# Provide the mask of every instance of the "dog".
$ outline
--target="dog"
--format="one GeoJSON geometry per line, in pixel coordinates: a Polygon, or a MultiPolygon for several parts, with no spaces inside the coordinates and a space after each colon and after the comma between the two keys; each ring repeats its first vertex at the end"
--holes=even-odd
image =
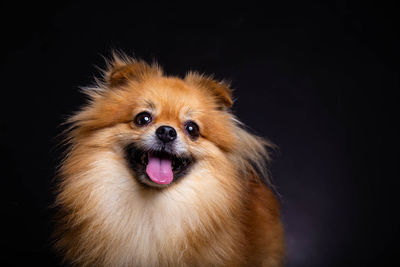
{"type": "Polygon", "coordinates": [[[115,52],[102,75],[93,86],[84,89],[89,101],[79,112],[69,118],[66,141],[68,148],[59,168],[56,202],[58,213],[56,220],[55,247],[68,263],[74,266],[282,266],[284,257],[284,234],[280,216],[279,203],[270,183],[266,168],[272,143],[250,133],[232,113],[232,92],[229,83],[195,72],[189,72],[182,78],[165,75],[156,63],[150,64],[115,52]]]}

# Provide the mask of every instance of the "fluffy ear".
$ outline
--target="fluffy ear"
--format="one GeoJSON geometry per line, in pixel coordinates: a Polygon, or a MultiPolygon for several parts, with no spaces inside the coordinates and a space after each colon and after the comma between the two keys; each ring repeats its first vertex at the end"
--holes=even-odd
{"type": "Polygon", "coordinates": [[[233,104],[232,96],[232,92],[230,88],[230,84],[225,81],[221,81],[219,82],[215,80],[212,76],[206,76],[199,74],[195,72],[190,72],[185,76],[185,81],[201,88],[208,91],[216,100],[218,105],[222,108],[230,108],[233,104]]]}
{"type": "Polygon", "coordinates": [[[108,64],[107,69],[105,73],[105,78],[106,82],[110,87],[114,87],[126,84],[129,81],[141,81],[149,77],[154,76],[162,76],[162,71],[160,67],[156,64],[150,65],[143,61],[134,59],[124,55],[113,53],[113,58],[108,64]]]}

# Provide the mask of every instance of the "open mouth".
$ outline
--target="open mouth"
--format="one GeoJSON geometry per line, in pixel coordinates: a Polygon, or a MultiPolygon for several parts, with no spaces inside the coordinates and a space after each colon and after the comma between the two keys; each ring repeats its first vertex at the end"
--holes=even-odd
{"type": "Polygon", "coordinates": [[[137,148],[133,145],[129,145],[126,150],[126,155],[127,159],[136,179],[142,184],[153,187],[160,188],[165,187],[178,180],[187,174],[189,168],[193,163],[193,158],[189,156],[186,156],[170,153],[164,150],[156,151],[145,151],[137,148]]]}

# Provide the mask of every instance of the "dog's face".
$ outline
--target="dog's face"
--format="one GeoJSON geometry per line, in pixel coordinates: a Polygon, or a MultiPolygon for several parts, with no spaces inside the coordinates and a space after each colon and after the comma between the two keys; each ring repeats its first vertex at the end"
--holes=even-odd
{"type": "Polygon", "coordinates": [[[213,102],[212,97],[203,92],[204,89],[196,88],[180,80],[162,77],[158,79],[153,78],[143,83],[138,93],[137,100],[132,110],[132,119],[129,124],[132,138],[131,143],[126,146],[126,157],[132,170],[135,174],[135,178],[142,184],[153,187],[165,187],[175,182],[189,174],[194,164],[198,161],[206,159],[208,154],[221,142],[221,136],[229,136],[229,129],[221,129],[221,124],[227,124],[223,121],[218,123],[218,120],[230,120],[213,102]]]}
{"type": "Polygon", "coordinates": [[[183,79],[168,77],[163,76],[157,67],[138,62],[117,62],[107,76],[108,89],[92,95],[93,102],[91,106],[76,116],[75,120],[80,122],[80,134],[95,137],[90,139],[91,145],[120,151],[129,169],[137,181],[146,187],[157,188],[167,187],[183,179],[191,173],[195,165],[209,166],[220,160],[222,154],[232,149],[236,143],[234,120],[228,109],[232,103],[229,89],[227,85],[191,72],[183,79]]]}

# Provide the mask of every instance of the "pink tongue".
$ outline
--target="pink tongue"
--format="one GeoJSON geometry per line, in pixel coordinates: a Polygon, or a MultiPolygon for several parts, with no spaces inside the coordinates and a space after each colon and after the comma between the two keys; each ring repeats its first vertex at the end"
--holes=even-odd
{"type": "Polygon", "coordinates": [[[171,159],[167,158],[160,158],[153,155],[149,152],[148,155],[148,163],[146,169],[146,171],[151,180],[156,183],[161,184],[169,184],[173,181],[172,163],[171,159]]]}

